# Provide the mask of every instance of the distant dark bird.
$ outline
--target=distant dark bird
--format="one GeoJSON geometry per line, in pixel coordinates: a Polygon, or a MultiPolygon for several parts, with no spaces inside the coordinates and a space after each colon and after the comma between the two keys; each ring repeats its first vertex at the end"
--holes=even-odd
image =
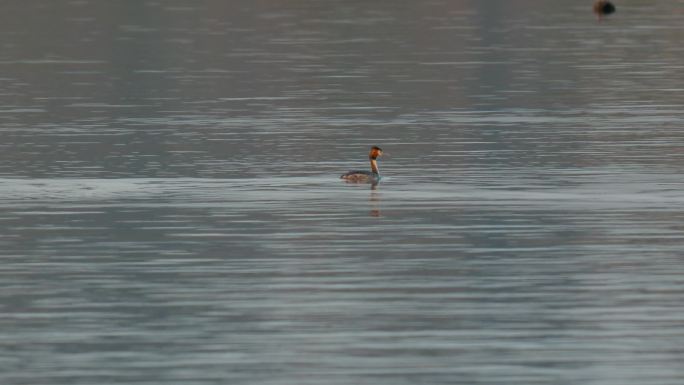
{"type": "Polygon", "coordinates": [[[593,8],[593,10],[599,17],[612,14],[616,11],[616,7],[609,1],[605,0],[598,0],[594,3],[593,8]]]}
{"type": "Polygon", "coordinates": [[[377,164],[377,158],[383,155],[383,151],[379,147],[373,146],[369,153],[369,159],[371,168],[370,172],[365,170],[361,171],[358,170],[350,171],[340,176],[340,178],[352,183],[368,183],[377,184],[381,178],[377,164]]]}

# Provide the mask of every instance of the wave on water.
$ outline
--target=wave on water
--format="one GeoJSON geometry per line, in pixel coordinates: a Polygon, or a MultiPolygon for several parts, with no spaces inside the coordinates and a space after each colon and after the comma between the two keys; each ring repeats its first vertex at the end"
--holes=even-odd
{"type": "Polygon", "coordinates": [[[222,179],[202,178],[134,178],[112,179],[62,178],[52,179],[0,179],[0,203],[4,205],[23,204],[79,203],[92,204],[96,202],[122,203],[129,202],[178,205],[239,204],[243,207],[271,203],[286,207],[302,207],[331,206],[350,207],[369,199],[380,202],[385,206],[401,207],[486,206],[517,206],[579,209],[648,208],[665,208],[680,207],[684,202],[684,194],[677,183],[648,184],[644,175],[625,175],[608,180],[600,178],[586,179],[569,187],[554,183],[544,184],[540,182],[524,185],[501,179],[495,184],[479,180],[449,181],[423,181],[406,178],[387,178],[373,190],[367,185],[350,185],[328,175],[314,176],[222,179]]]}

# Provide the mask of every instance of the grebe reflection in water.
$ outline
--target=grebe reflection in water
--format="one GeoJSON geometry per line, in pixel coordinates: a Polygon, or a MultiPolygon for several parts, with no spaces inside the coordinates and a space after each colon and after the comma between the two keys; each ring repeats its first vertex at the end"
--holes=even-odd
{"type": "Polygon", "coordinates": [[[356,170],[350,171],[340,176],[340,178],[348,182],[353,183],[369,183],[376,184],[380,181],[381,177],[379,171],[377,163],[377,158],[383,155],[383,150],[377,146],[373,146],[369,153],[369,158],[371,169],[371,171],[360,170],[356,170]]]}

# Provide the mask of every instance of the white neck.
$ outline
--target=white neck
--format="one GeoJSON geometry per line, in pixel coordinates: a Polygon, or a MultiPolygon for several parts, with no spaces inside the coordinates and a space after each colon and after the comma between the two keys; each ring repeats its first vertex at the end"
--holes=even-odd
{"type": "Polygon", "coordinates": [[[377,162],[376,160],[371,158],[370,161],[371,167],[371,171],[374,173],[379,175],[379,171],[378,167],[377,162]]]}

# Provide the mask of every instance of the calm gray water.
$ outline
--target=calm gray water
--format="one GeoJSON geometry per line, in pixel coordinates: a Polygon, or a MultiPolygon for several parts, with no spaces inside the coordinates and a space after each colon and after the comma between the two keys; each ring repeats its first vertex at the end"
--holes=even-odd
{"type": "Polygon", "coordinates": [[[107,1],[4,1],[0,21],[0,383],[11,385],[151,384],[382,385],[447,384],[670,385],[684,382],[684,1],[617,1],[618,13],[599,23],[591,11],[591,1],[502,0],[472,1],[309,0],[107,1]],[[379,162],[385,178],[377,187],[344,184],[337,177],[350,168],[367,168],[366,153],[373,144],[390,153],[379,162]]]}

